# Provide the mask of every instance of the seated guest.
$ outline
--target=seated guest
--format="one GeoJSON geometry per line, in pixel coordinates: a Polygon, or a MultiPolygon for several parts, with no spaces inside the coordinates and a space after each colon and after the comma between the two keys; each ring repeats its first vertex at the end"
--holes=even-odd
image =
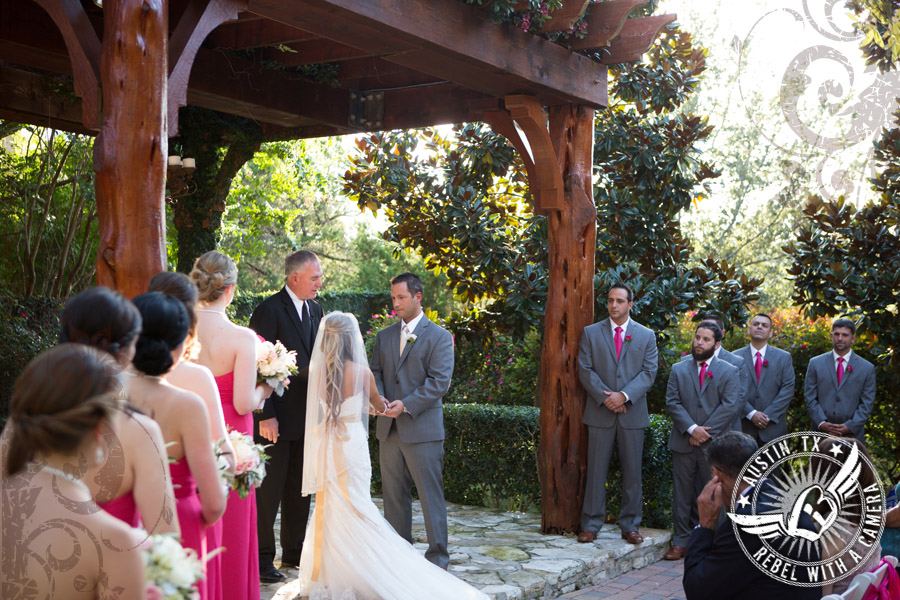
{"type": "Polygon", "coordinates": [[[885,506],[885,527],[882,535],[881,542],[882,556],[889,556],[900,557],[900,482],[891,489],[887,495],[885,506]]]}
{"type": "MultiPolygon", "coordinates": [[[[821,596],[821,588],[801,587],[783,582],[768,575],[752,564],[737,540],[732,522],[729,518],[720,518],[726,501],[729,512],[735,510],[732,499],[751,490],[750,485],[738,479],[741,469],[757,450],[757,445],[753,438],[741,432],[730,431],[712,439],[705,450],[712,476],[698,498],[699,525],[691,533],[684,564],[683,586],[687,600],[721,599],[740,600],[818,600],[821,596]]],[[[758,536],[741,534],[744,545],[751,554],[762,546],[758,536]]],[[[805,529],[813,530],[812,520],[804,514],[800,522],[805,529]]],[[[765,479],[756,485],[765,485],[765,479]]]]}
{"type": "MultiPolygon", "coordinates": [[[[115,434],[111,428],[104,428],[102,438],[104,463],[90,467],[84,479],[98,505],[109,513],[134,527],[139,526],[151,533],[180,533],[176,515],[174,492],[168,469],[162,433],[155,421],[126,402],[114,417],[116,423],[115,434]]],[[[141,328],[141,316],[133,304],[121,294],[106,287],[94,287],[81,292],[67,301],[62,312],[59,341],[88,345],[110,354],[122,369],[130,365],[141,328]]]]}
{"type": "Polygon", "coordinates": [[[3,472],[0,481],[0,578],[3,598],[65,598],[71,600],[90,600],[115,597],[120,600],[144,599],[145,575],[139,546],[145,535],[96,507],[84,482],[76,476],[82,464],[96,464],[105,461],[101,436],[109,428],[122,400],[117,366],[107,354],[80,344],[61,344],[37,356],[25,368],[15,384],[11,400],[10,417],[3,434],[2,448],[3,472]]]}

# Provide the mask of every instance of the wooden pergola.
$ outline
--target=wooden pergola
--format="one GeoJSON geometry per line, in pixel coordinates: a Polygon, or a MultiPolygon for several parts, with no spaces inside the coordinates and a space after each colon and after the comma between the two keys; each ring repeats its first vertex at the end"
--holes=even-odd
{"type": "Polygon", "coordinates": [[[577,380],[576,352],[582,329],[593,321],[596,211],[592,195],[593,114],[607,105],[607,65],[638,60],[674,15],[628,18],[640,0],[565,0],[542,27],[542,33],[566,30],[587,11],[587,35],[565,47],[509,25],[492,23],[486,9],[451,0],[103,0],[101,8],[89,0],[5,0],[0,3],[0,118],[96,135],[94,163],[100,235],[97,263],[98,282],[132,296],[142,292],[151,276],[166,268],[164,199],[168,140],[178,132],[178,108],[189,104],[254,119],[267,131],[289,138],[305,138],[483,120],[517,147],[525,163],[537,212],[548,219],[550,278],[541,369],[541,442],[539,457],[544,531],[569,532],[577,530],[584,489],[586,438],[581,422],[585,394],[577,380]],[[298,66],[337,64],[337,86],[321,84],[299,75],[298,66]],[[58,76],[72,77],[75,97],[57,92],[51,82],[58,76]]]}

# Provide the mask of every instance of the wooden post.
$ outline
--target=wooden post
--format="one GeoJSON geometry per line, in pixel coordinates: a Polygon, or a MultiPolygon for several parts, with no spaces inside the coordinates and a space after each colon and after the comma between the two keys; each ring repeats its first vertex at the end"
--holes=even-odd
{"type": "Polygon", "coordinates": [[[544,339],[541,360],[540,394],[541,404],[540,422],[541,432],[538,462],[542,494],[542,530],[547,533],[568,533],[578,531],[585,488],[587,436],[582,420],[586,395],[578,380],[577,367],[578,344],[584,327],[593,322],[594,291],[593,287],[597,213],[593,198],[591,177],[593,152],[593,110],[579,105],[563,105],[550,108],[549,132],[564,185],[563,209],[548,211],[549,259],[549,286],[545,314],[544,339]]]}
{"type": "Polygon", "coordinates": [[[94,146],[94,164],[100,240],[97,259],[97,282],[133,297],[145,291],[149,278],[166,268],[164,192],[168,142],[166,118],[168,21],[166,0],[117,0],[104,3],[104,31],[100,59],[103,124],[94,146]]]}

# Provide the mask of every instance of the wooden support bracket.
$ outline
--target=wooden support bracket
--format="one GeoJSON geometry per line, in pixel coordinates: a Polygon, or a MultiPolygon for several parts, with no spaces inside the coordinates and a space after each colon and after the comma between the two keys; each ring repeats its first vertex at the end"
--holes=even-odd
{"type": "Polygon", "coordinates": [[[539,33],[547,33],[561,31],[569,29],[574,23],[580,19],[586,10],[591,0],[562,0],[562,5],[551,13],[549,19],[545,21],[539,29],[539,33]]]}
{"type": "Polygon", "coordinates": [[[101,42],[79,0],[33,0],[47,12],[57,26],[63,37],[72,65],[75,92],[82,100],[82,119],[85,127],[92,130],[99,130],[101,102],[100,89],[100,60],[101,42]]]}
{"type": "Polygon", "coordinates": [[[586,18],[587,28],[586,36],[582,39],[574,38],[570,40],[570,48],[577,51],[584,50],[596,50],[610,45],[611,41],[620,33],[630,13],[637,7],[645,4],[644,0],[612,0],[608,2],[596,3],[591,7],[590,12],[586,18]]]}
{"type": "Polygon", "coordinates": [[[537,214],[546,214],[550,211],[557,211],[563,209],[563,181],[557,156],[552,146],[547,127],[547,120],[543,108],[535,97],[523,95],[511,95],[504,98],[505,110],[492,109],[482,112],[482,119],[497,132],[507,138],[519,152],[525,165],[529,180],[529,184],[535,204],[534,209],[537,214]],[[514,123],[518,125],[525,134],[526,145],[514,123]]]}
{"type": "Polygon", "coordinates": [[[178,108],[187,104],[187,93],[191,70],[197,53],[203,41],[218,26],[226,22],[236,20],[240,11],[247,10],[248,0],[190,0],[169,41],[168,66],[169,73],[167,106],[168,132],[170,137],[178,134],[178,108]]]}
{"type": "Polygon", "coordinates": [[[627,20],[619,33],[611,42],[609,48],[609,54],[602,58],[601,63],[607,65],[637,61],[641,59],[642,55],[648,51],[663,28],[678,18],[676,14],[661,15],[627,20]]]}

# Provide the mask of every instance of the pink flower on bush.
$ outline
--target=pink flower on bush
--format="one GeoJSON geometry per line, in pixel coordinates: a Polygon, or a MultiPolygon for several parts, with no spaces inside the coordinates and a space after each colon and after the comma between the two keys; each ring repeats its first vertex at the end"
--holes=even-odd
{"type": "Polygon", "coordinates": [[[807,345],[806,344],[802,344],[801,347],[802,349],[806,349],[807,347],[807,345]]]}
{"type": "Polygon", "coordinates": [[[26,313],[22,312],[20,312],[20,316],[23,318],[27,318],[27,317],[26,313]]]}

